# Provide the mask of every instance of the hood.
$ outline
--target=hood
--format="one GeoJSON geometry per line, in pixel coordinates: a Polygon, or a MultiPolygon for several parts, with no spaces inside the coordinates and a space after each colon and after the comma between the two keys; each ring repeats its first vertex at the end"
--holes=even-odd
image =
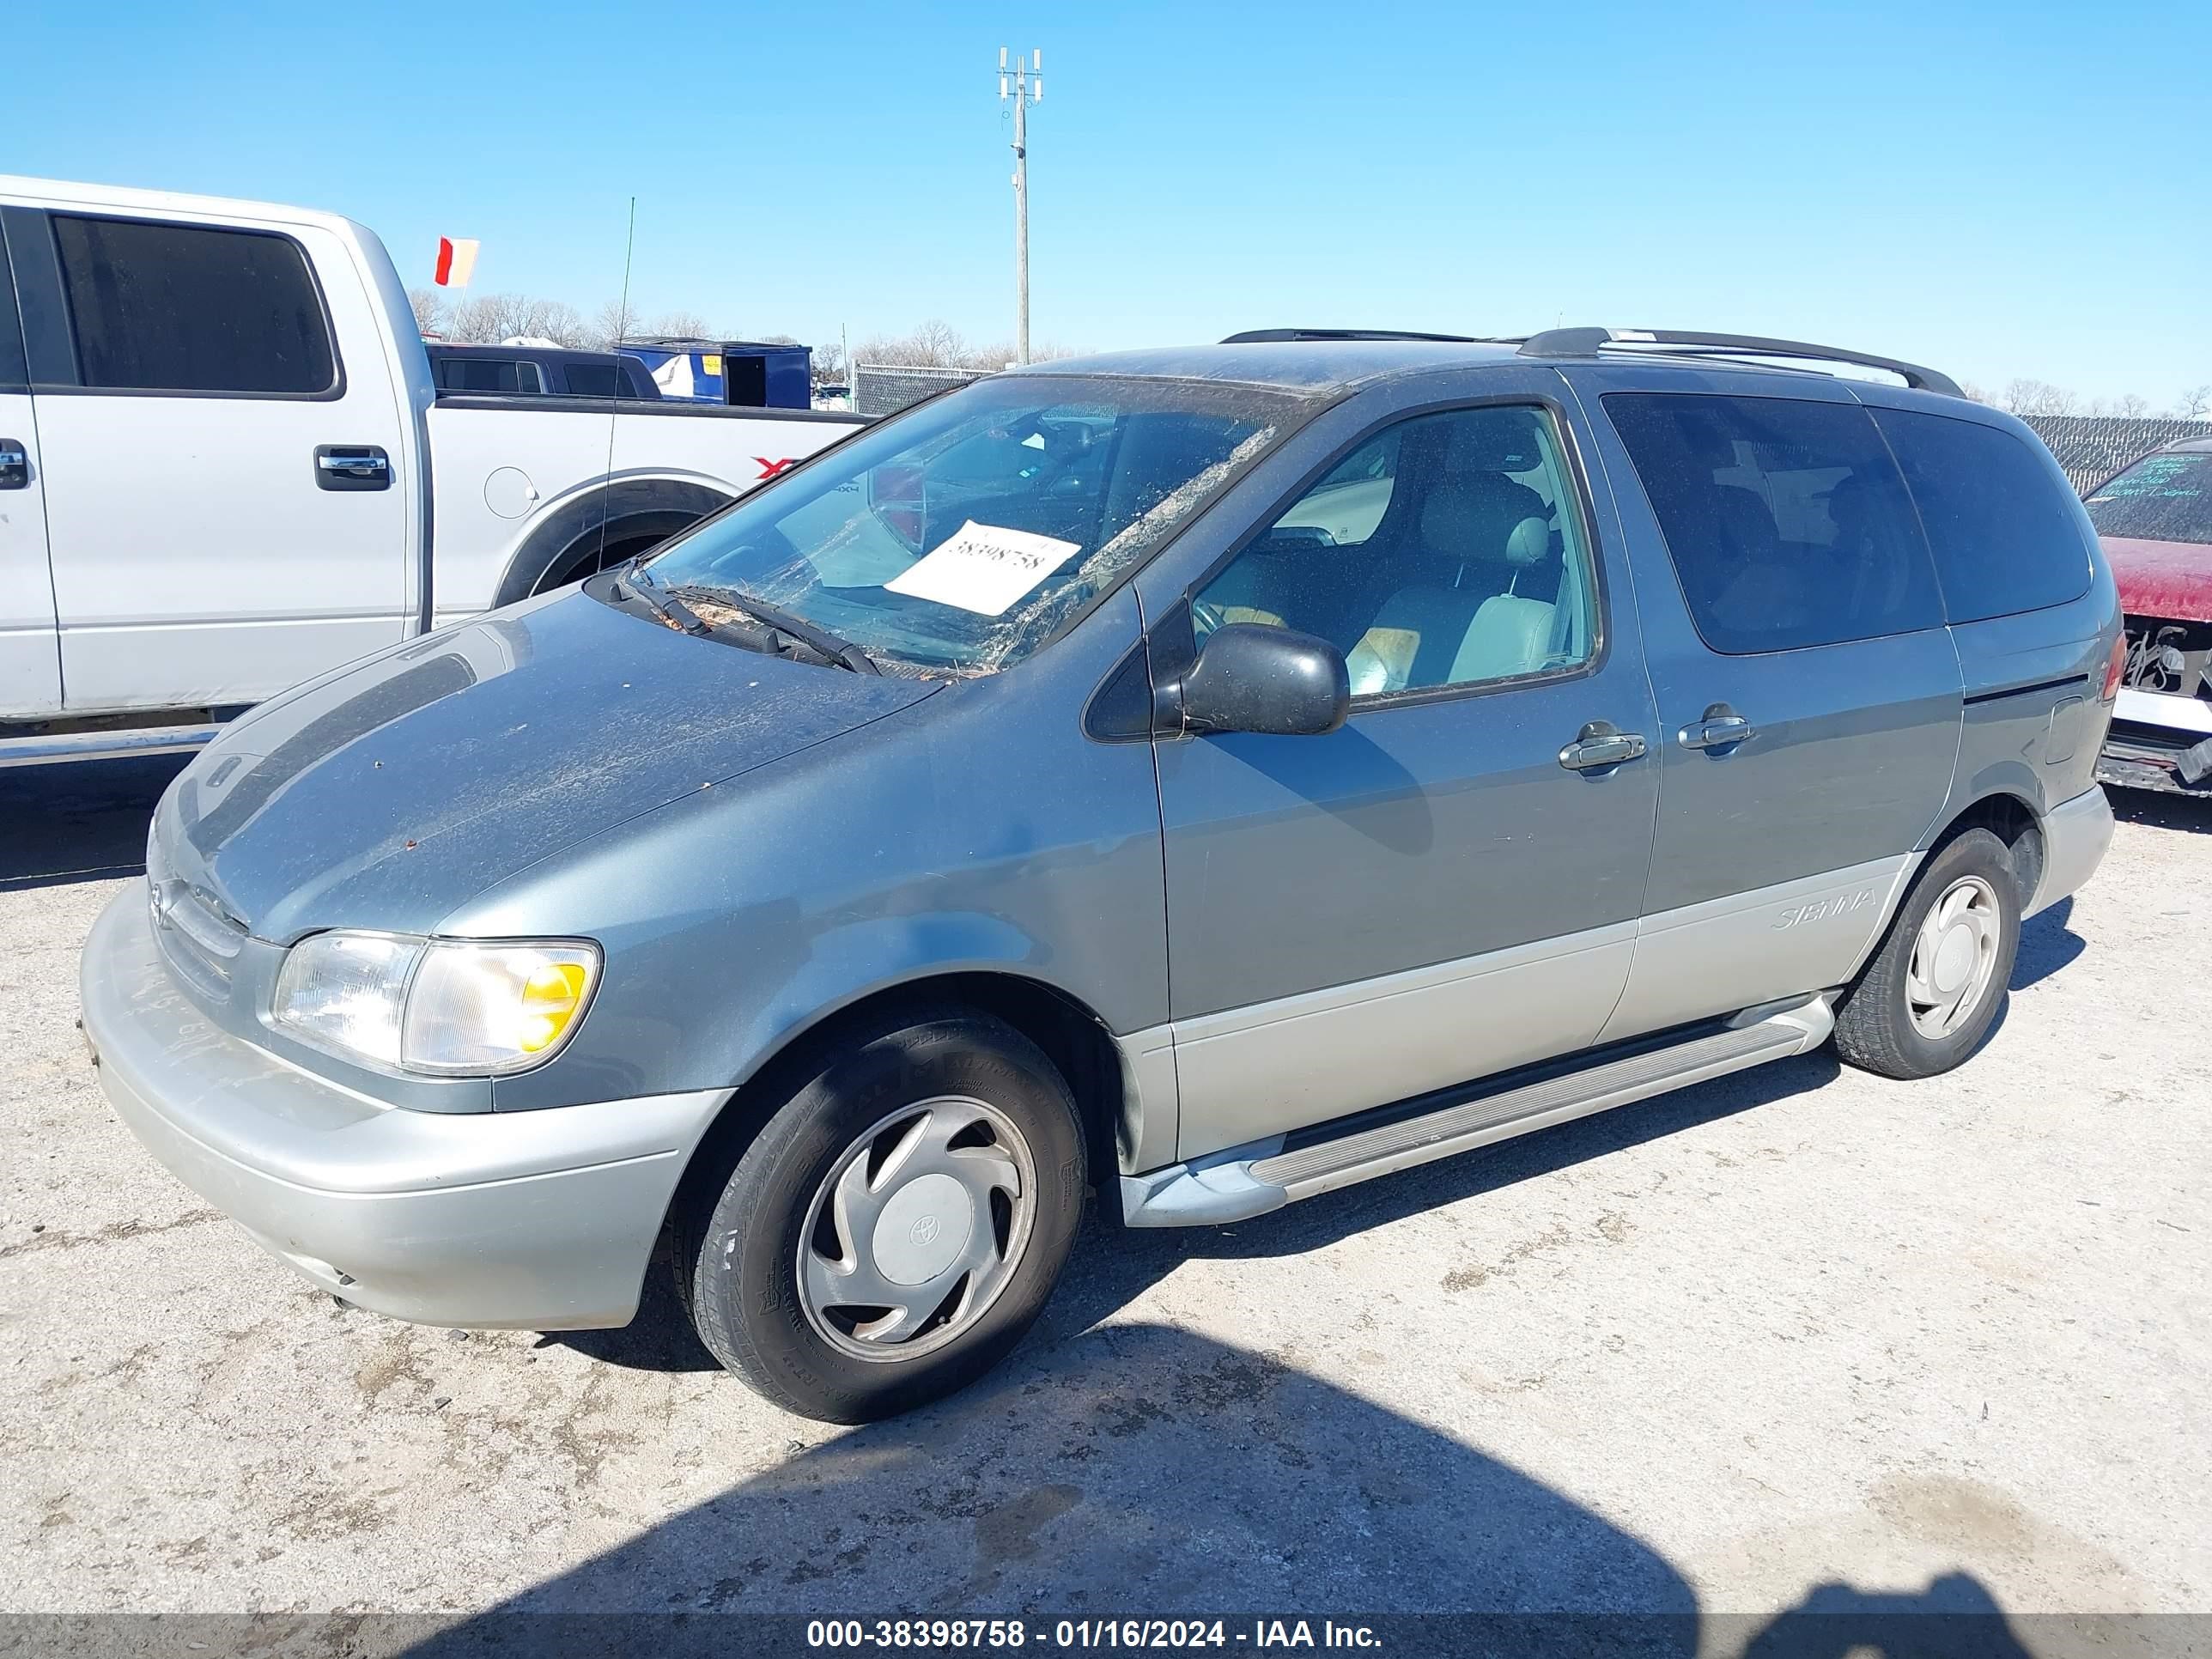
{"type": "Polygon", "coordinates": [[[2124,611],[2130,615],[2176,621],[2212,622],[2212,545],[2199,543],[2153,540],[2105,536],[2100,541],[2113,574],[2124,611]]]}
{"type": "Polygon", "coordinates": [[[259,937],[282,943],[308,929],[344,926],[428,932],[459,903],[554,852],[674,799],[725,781],[914,704],[939,688],[929,682],[866,676],[783,659],[679,634],[573,590],[410,642],[292,692],[246,716],[192,763],[167,798],[156,828],[171,866],[259,937]]]}

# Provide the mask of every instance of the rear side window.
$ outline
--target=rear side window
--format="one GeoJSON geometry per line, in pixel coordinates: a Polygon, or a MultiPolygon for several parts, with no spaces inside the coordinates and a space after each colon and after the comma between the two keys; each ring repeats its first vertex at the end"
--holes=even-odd
{"type": "Polygon", "coordinates": [[[57,215],[51,221],[76,343],[81,381],[88,388],[299,395],[330,392],[337,380],[330,329],[302,250],[289,238],[270,233],[57,215]]]}
{"type": "Polygon", "coordinates": [[[435,378],[439,389],[456,392],[506,393],[537,389],[534,365],[522,365],[514,361],[472,357],[447,356],[438,360],[435,378]],[[520,373],[526,367],[532,371],[530,382],[526,388],[520,373]]]}
{"type": "Polygon", "coordinates": [[[566,376],[568,392],[574,395],[599,398],[611,398],[621,395],[617,368],[615,365],[572,362],[567,366],[566,376]]]}
{"type": "Polygon", "coordinates": [[[1924,540],[1896,465],[1869,415],[1860,406],[1794,399],[1662,393],[1610,393],[1601,401],[1626,447],[1662,531],[1694,623],[1704,642],[1721,653],[1747,654],[1802,648],[1917,631],[1942,623],[1942,605],[1924,540]]]}
{"type": "Polygon", "coordinates": [[[1883,410],[1873,415],[1906,478],[1931,550],[1950,622],[1971,622],[2062,605],[2081,597],[2089,586],[2092,567],[2071,497],[2039,455],[2011,432],[1930,414],[1883,410]]]}

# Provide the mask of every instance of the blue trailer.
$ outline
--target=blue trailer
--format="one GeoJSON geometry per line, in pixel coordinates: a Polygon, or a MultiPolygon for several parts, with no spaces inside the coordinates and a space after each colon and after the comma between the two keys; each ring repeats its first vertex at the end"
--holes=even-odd
{"type": "Polygon", "coordinates": [[[811,349],[804,345],[660,337],[623,338],[619,349],[646,362],[663,398],[708,402],[741,407],[807,409],[811,405],[811,349]]]}

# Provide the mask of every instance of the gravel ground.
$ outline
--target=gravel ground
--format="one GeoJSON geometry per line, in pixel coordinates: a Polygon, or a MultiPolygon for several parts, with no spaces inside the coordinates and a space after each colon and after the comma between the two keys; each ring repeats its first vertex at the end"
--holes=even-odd
{"type": "Polygon", "coordinates": [[[631,1330],[560,1338],[420,1330],[341,1308],[296,1279],[150,1161],[107,1110],[74,1029],[76,956],[94,914],[127,880],[166,762],[0,777],[0,989],[21,1021],[0,1085],[6,1166],[0,1204],[0,1610],[477,1611],[495,1607],[890,1613],[1623,1607],[1762,1616],[1801,1605],[1996,1606],[2027,1629],[2039,1613],[2212,1611],[2212,1220],[2204,1079],[2212,1001],[2212,805],[2128,798],[2112,854],[2085,893],[2028,927],[2007,1014],[1983,1054],[1946,1079],[1899,1085],[1808,1055],[1214,1232],[1087,1236],[1047,1319],[994,1379],[944,1407],[860,1432],[786,1418],[713,1370],[659,1290],[631,1330]]]}

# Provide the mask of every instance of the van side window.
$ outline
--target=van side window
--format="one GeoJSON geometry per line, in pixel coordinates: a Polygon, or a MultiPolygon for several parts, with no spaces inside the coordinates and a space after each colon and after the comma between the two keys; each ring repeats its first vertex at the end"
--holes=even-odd
{"type": "Polygon", "coordinates": [[[506,393],[539,389],[541,383],[536,380],[536,365],[521,365],[515,361],[469,356],[443,356],[437,361],[436,383],[441,390],[462,392],[506,393]],[[527,366],[532,377],[526,386],[521,371],[527,366]]]}
{"type": "Polygon", "coordinates": [[[1353,451],[1249,543],[1194,599],[1194,623],[1201,634],[1231,622],[1285,627],[1322,637],[1344,653],[1356,699],[1571,671],[1594,658],[1597,617],[1589,539],[1551,417],[1542,408],[1511,406],[1455,410],[1403,421],[1353,451]]]}
{"type": "Polygon", "coordinates": [[[1601,403],[1627,450],[1662,531],[1696,629],[1708,647],[1724,653],[1748,655],[1913,632],[1942,624],[1943,610],[1928,550],[1898,469],[1874,423],[1862,406],[1818,401],[1690,394],[1608,393],[1601,403]]]}
{"type": "Polygon", "coordinates": [[[572,395],[600,398],[611,398],[622,395],[617,365],[572,362],[567,366],[568,391],[572,395]]]}
{"type": "Polygon", "coordinates": [[[1930,546],[1951,623],[1966,623],[2062,605],[2080,598],[2088,589],[2093,568],[2074,499],[2048,461],[2010,431],[1932,414],[1881,410],[1873,415],[1905,475],[1930,546]]]}
{"type": "Polygon", "coordinates": [[[331,336],[317,289],[301,248],[289,238],[270,233],[56,214],[50,221],[74,331],[82,384],[91,388],[300,395],[329,392],[337,382],[331,336]]]}

